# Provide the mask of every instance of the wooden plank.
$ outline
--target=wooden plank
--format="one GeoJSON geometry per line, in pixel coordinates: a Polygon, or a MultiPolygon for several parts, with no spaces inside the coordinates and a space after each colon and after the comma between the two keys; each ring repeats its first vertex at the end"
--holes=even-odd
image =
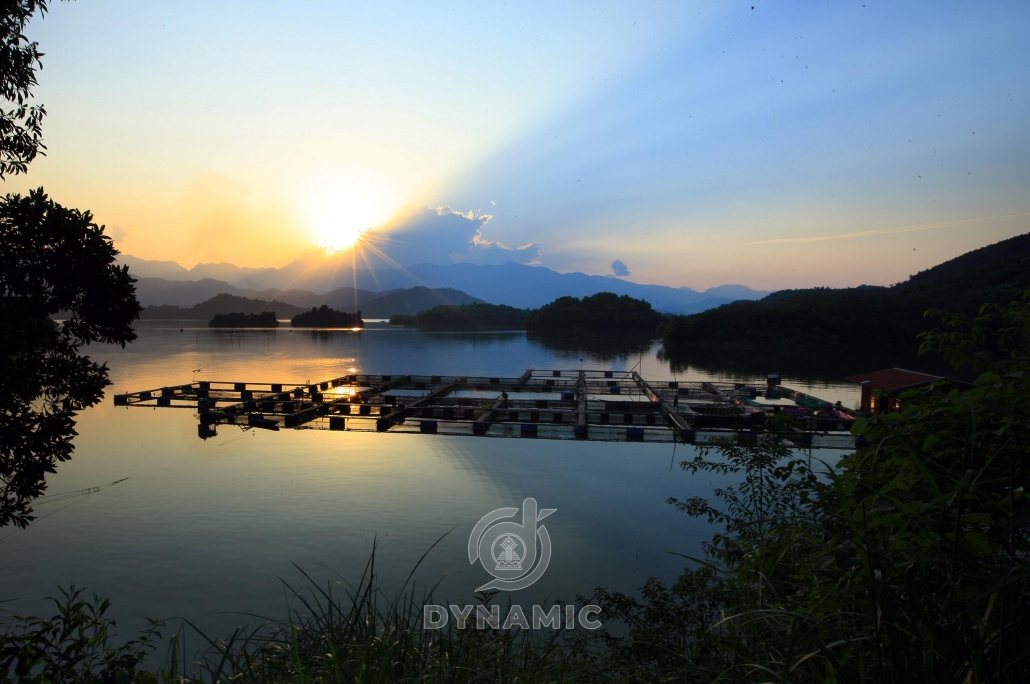
{"type": "Polygon", "coordinates": [[[684,406],[686,416],[674,407],[651,387],[635,370],[632,375],[635,382],[653,402],[658,402],[661,408],[669,417],[678,430],[683,431],[692,430],[692,419],[688,421],[688,416],[693,416],[694,412],[688,407],[684,406]]]}
{"type": "MultiPolygon", "coordinates": [[[[348,401],[353,397],[376,396],[388,391],[410,383],[412,379],[410,375],[406,375],[397,378],[386,383],[373,387],[365,388],[346,398],[348,401]]],[[[336,400],[326,403],[338,403],[336,400]]]]}
{"type": "Polygon", "coordinates": [[[510,401],[507,397],[507,392],[502,392],[493,403],[492,408],[483,412],[473,423],[473,434],[477,436],[485,435],[489,428],[490,423],[494,421],[498,410],[510,407],[510,401]]]}
{"type": "Polygon", "coordinates": [[[430,403],[436,399],[444,396],[465,386],[464,378],[458,381],[438,388],[424,397],[401,409],[396,410],[385,416],[378,419],[376,423],[377,431],[386,431],[395,424],[403,422],[406,417],[410,416],[413,411],[430,403]]]}
{"type": "MultiPolygon", "coordinates": [[[[313,404],[308,408],[289,414],[286,419],[287,427],[296,427],[331,412],[331,407],[338,404],[361,403],[352,401],[355,397],[362,398],[369,396],[374,396],[409,383],[411,379],[411,375],[406,375],[374,387],[365,388],[352,395],[343,395],[338,398],[313,404]]],[[[320,382],[315,386],[321,386],[320,382]]]]}
{"type": "MultiPolygon", "coordinates": [[[[491,423],[495,420],[497,411],[510,407],[510,401],[507,396],[507,392],[502,392],[493,403],[492,408],[482,413],[473,423],[473,434],[477,436],[485,435],[491,423]]],[[[512,391],[520,389],[532,378],[533,373],[533,369],[527,369],[512,385],[512,391]]]]}

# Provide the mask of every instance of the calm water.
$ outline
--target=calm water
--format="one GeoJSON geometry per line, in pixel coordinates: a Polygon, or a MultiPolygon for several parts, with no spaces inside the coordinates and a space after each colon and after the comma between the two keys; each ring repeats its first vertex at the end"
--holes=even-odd
{"type": "MultiPolygon", "coordinates": [[[[145,617],[185,617],[217,635],[227,634],[234,626],[254,621],[243,613],[282,617],[287,607],[281,579],[304,584],[295,563],[320,580],[357,580],[377,539],[377,572],[384,587],[398,588],[423,553],[440,537],[416,576],[420,584],[441,582],[436,595],[451,599],[467,598],[489,577],[481,567],[469,565],[465,548],[472,526],[485,513],[535,496],[541,507],[558,509],[546,522],[555,549],[544,578],[512,599],[525,604],[548,599],[574,599],[600,585],[633,592],[650,576],[673,580],[684,563],[670,552],[694,555],[713,530],[666,505],[667,498],[709,493],[719,482],[711,475],[693,477],[673,465],[673,445],[503,439],[293,430],[272,432],[221,426],[217,437],[204,441],[196,438],[196,417],[190,410],[114,408],[111,395],[200,379],[263,382],[309,382],[353,372],[517,376],[527,368],[627,369],[640,362],[644,378],[673,379],[669,366],[656,358],[657,346],[640,355],[598,355],[571,349],[557,351],[518,333],[432,334],[400,329],[370,329],[359,333],[280,330],[244,333],[146,325],[128,348],[91,348],[94,358],[108,361],[114,385],[103,403],[81,414],[74,457],[49,478],[51,495],[130,478],[91,496],[37,507],[38,520],[27,531],[0,530],[0,599],[8,610],[39,612],[44,597],[71,583],[111,598],[121,627],[135,630],[145,617]]],[[[787,378],[783,383],[852,406],[859,396],[853,386],[787,378]]],[[[690,369],[676,379],[726,379],[700,369],[690,369]]],[[[693,453],[682,445],[675,452],[676,463],[693,453]]]]}

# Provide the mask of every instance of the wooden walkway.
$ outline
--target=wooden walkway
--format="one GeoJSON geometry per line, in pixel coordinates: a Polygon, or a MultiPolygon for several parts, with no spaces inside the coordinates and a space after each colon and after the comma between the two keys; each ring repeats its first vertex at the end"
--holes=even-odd
{"type": "Polygon", "coordinates": [[[774,383],[756,386],[739,383],[648,381],[635,372],[586,370],[528,370],[519,377],[475,377],[436,375],[353,374],[309,384],[204,381],[115,395],[115,406],[189,408],[199,413],[198,435],[203,438],[215,436],[218,424],[275,430],[292,428],[555,439],[584,439],[605,441],[702,443],[732,433],[762,433],[770,415],[783,410],[796,416],[803,445],[814,448],[854,448],[855,442],[849,431],[857,416],[839,406],[774,383]]]}

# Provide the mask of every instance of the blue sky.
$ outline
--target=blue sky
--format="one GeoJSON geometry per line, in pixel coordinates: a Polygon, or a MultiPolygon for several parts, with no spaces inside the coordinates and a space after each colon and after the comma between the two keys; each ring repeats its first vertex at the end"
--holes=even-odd
{"type": "Polygon", "coordinates": [[[701,288],[733,281],[763,288],[889,283],[963,252],[1030,230],[1030,6],[1023,2],[750,2],[538,4],[432,3],[140,3],[81,0],[57,5],[29,28],[46,55],[37,97],[50,111],[45,130],[49,152],[26,176],[6,181],[8,193],[43,184],[57,201],[91,210],[113,230],[123,251],[145,258],[281,266],[316,243],[340,247],[366,228],[405,236],[407,258],[477,259],[438,247],[443,241],[475,239],[558,270],[609,273],[616,258],[628,266],[631,280],[701,288]]]}

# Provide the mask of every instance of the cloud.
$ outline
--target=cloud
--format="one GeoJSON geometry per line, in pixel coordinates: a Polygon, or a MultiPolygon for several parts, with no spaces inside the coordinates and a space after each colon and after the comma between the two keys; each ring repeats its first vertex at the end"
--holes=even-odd
{"type": "Polygon", "coordinates": [[[127,237],[127,232],[124,228],[114,225],[104,231],[115,242],[123,241],[127,237]]]}
{"type": "Polygon", "coordinates": [[[611,263],[611,268],[614,274],[614,275],[622,277],[630,275],[630,271],[626,264],[620,260],[617,259],[611,263]]]}
{"type": "Polygon", "coordinates": [[[373,229],[364,235],[363,242],[370,251],[380,252],[402,266],[409,266],[421,263],[448,264],[457,263],[500,264],[512,261],[520,263],[534,263],[540,257],[541,243],[531,243],[517,247],[510,247],[499,241],[486,238],[483,234],[484,228],[493,216],[489,214],[476,214],[472,211],[465,213],[447,207],[409,206],[381,228],[373,229]]]}

